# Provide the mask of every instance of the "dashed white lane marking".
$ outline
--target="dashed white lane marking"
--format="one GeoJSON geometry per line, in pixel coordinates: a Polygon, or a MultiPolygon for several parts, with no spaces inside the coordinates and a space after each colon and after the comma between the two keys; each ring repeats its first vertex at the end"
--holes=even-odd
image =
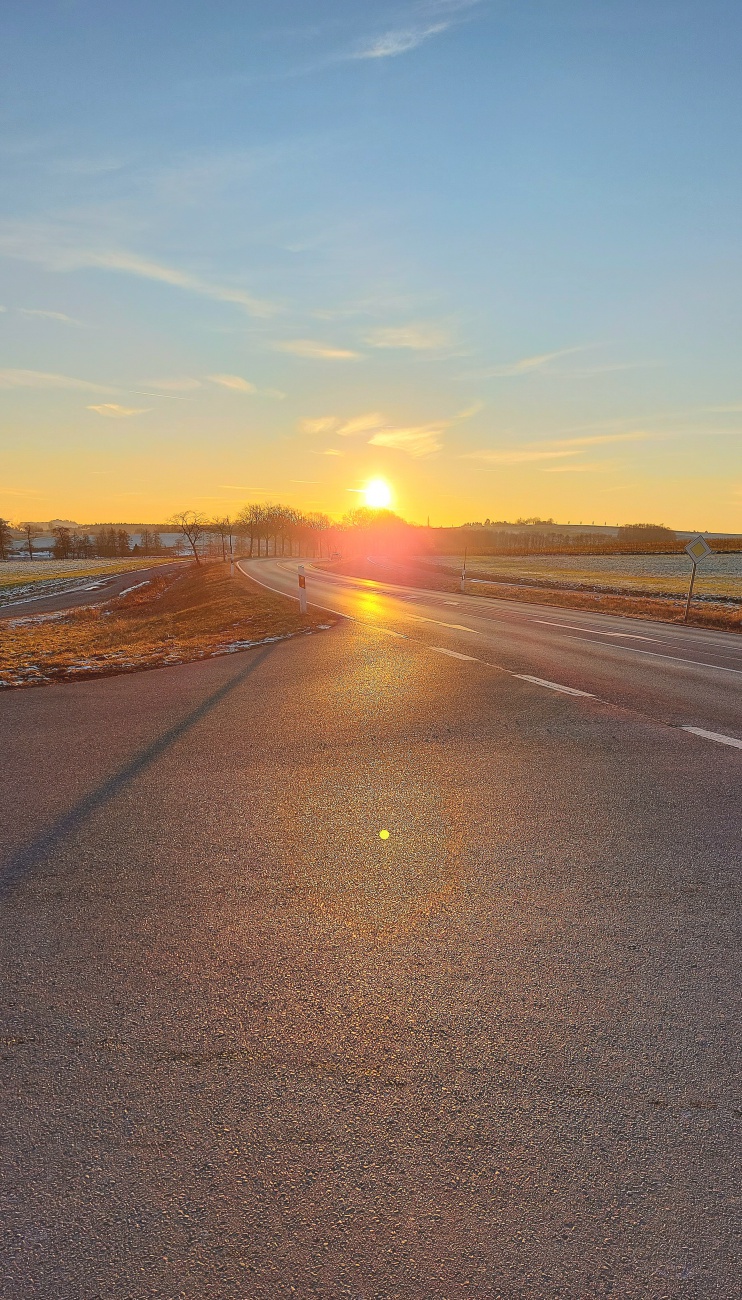
{"type": "MultiPolygon", "coordinates": [[[[736,669],[699,661],[690,660],[682,657],[643,650],[637,647],[625,647],[624,649],[629,652],[634,653],[671,660],[689,666],[699,666],[703,668],[715,671],[720,671],[737,675],[742,675],[742,669],[736,669]]],[[[580,639],[587,640],[587,638],[581,637],[574,637],[568,639],[580,639]]]]}
{"type": "Polygon", "coordinates": [[[444,647],[435,646],[431,646],[430,649],[436,652],[461,660],[465,660],[473,662],[481,662],[474,657],[454,651],[444,647]]]}
{"type": "Polygon", "coordinates": [[[456,601],[444,601],[443,603],[448,606],[459,606],[460,602],[456,601]]]}
{"type": "Polygon", "coordinates": [[[715,741],[715,742],[742,749],[742,740],[727,736],[723,734],[713,732],[703,729],[690,726],[684,726],[680,729],[705,739],[715,741]]]}
{"type": "Polygon", "coordinates": [[[593,694],[586,692],[529,675],[512,673],[513,676],[525,681],[559,692],[575,696],[580,696],[588,698],[596,698],[593,694]]]}
{"type": "Polygon", "coordinates": [[[661,638],[643,636],[638,634],[631,634],[614,631],[601,631],[589,627],[576,625],[568,625],[560,623],[536,619],[529,620],[536,624],[558,628],[582,632],[587,632],[593,635],[606,636],[611,636],[657,643],[663,643],[661,638]]]}
{"type": "Polygon", "coordinates": [[[384,628],[373,624],[368,624],[376,631],[388,635],[402,639],[407,639],[405,635],[391,629],[384,628]]]}
{"type": "Polygon", "coordinates": [[[422,621],[455,630],[470,632],[479,635],[484,635],[477,630],[463,625],[452,624],[424,616],[419,616],[408,614],[408,617],[416,621],[422,621]]]}

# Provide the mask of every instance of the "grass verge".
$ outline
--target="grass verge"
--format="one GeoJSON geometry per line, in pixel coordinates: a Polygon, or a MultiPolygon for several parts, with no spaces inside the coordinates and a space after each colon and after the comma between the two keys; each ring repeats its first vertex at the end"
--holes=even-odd
{"type": "MultiPolygon", "coordinates": [[[[530,586],[524,583],[490,582],[478,581],[474,583],[467,582],[466,594],[599,613],[622,615],[639,619],[677,623],[683,623],[685,600],[677,597],[627,595],[572,589],[551,589],[544,585],[530,586]]],[[[318,566],[344,575],[424,589],[460,592],[459,579],[441,569],[413,564],[380,564],[367,560],[331,562],[318,566]]],[[[742,608],[738,602],[705,600],[692,603],[688,621],[690,625],[742,633],[742,608]]]]}
{"type": "Polygon", "coordinates": [[[146,587],[102,605],[0,622],[0,687],[20,687],[113,674],[187,662],[233,652],[267,641],[280,639],[330,626],[338,620],[319,610],[300,616],[296,602],[264,591],[242,576],[229,577],[229,566],[215,563],[156,578],[146,587]]]}

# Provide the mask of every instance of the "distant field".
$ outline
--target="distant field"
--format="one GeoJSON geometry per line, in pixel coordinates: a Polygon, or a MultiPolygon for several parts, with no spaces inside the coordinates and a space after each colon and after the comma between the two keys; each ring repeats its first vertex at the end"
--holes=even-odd
{"type": "Polygon", "coordinates": [[[13,600],[22,599],[27,592],[34,595],[61,592],[74,588],[83,579],[101,577],[151,567],[158,564],[172,562],[169,558],[134,557],[117,559],[12,561],[0,562],[0,604],[13,600]],[[43,584],[41,590],[37,584],[43,584]]]}
{"type": "MultiPolygon", "coordinates": [[[[596,590],[637,595],[683,595],[687,590],[691,569],[691,559],[683,555],[594,556],[482,557],[467,557],[467,577],[526,583],[575,590],[596,590]]],[[[698,566],[694,596],[742,600],[742,553],[712,555],[698,566]]],[[[425,559],[424,563],[456,576],[460,575],[463,556],[443,556],[425,559]]]]}

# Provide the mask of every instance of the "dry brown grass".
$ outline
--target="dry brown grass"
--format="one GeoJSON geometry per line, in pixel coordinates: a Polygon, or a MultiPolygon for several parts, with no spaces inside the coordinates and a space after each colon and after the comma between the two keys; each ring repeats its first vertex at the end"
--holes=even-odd
{"type": "Polygon", "coordinates": [[[268,593],[240,575],[230,578],[228,566],[217,563],[154,579],[148,586],[105,604],[72,610],[67,613],[0,621],[0,687],[38,685],[59,680],[71,680],[181,663],[247,648],[251,644],[292,636],[338,621],[322,611],[300,615],[295,601],[268,593]]]}
{"type": "MultiPolygon", "coordinates": [[[[603,613],[623,615],[641,619],[682,623],[685,609],[685,600],[677,598],[629,596],[588,592],[551,590],[541,587],[536,588],[502,583],[478,583],[475,589],[467,583],[467,594],[482,595],[503,599],[603,613]]],[[[742,631],[742,610],[738,604],[708,601],[691,603],[688,625],[709,627],[738,632],[742,631]]]]}

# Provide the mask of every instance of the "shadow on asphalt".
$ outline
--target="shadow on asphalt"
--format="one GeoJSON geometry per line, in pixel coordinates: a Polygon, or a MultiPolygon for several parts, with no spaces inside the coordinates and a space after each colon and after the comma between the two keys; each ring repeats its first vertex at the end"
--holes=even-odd
{"type": "Polygon", "coordinates": [[[253,673],[268,657],[275,647],[269,646],[264,649],[241,671],[207,698],[180,721],[80,801],[47,829],[11,857],[0,879],[0,897],[6,896],[25,874],[37,866],[67,838],[78,830],[88,818],[121,792],[124,787],[143,772],[253,673]]]}

